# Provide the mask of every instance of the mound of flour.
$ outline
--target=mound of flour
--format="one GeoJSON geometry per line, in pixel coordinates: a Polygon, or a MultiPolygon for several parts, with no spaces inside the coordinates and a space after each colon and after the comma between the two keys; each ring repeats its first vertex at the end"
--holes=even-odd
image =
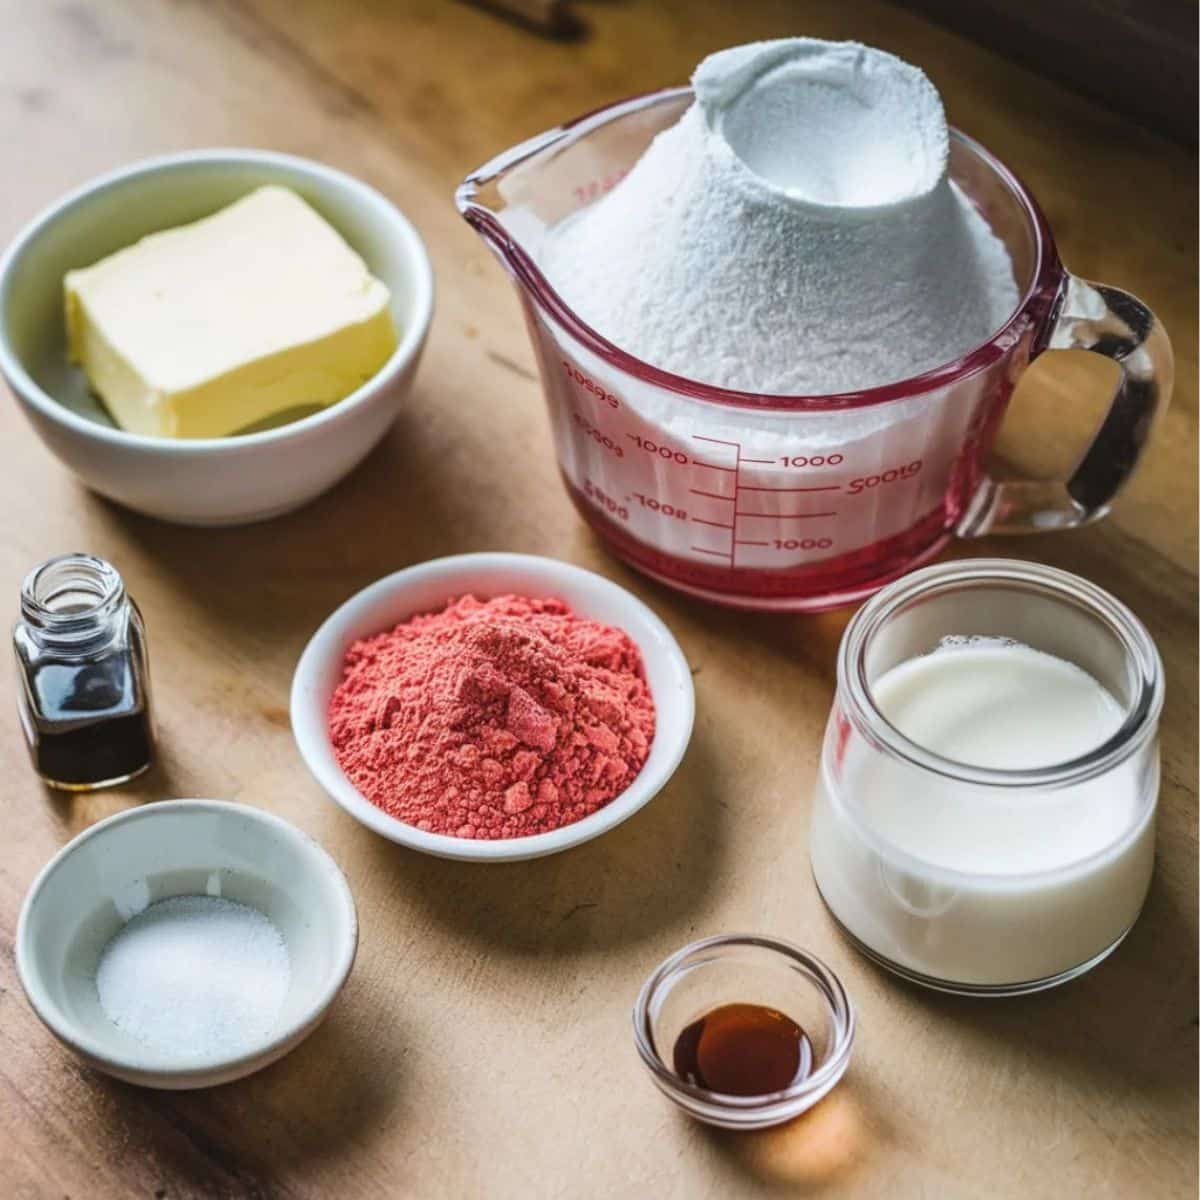
{"type": "Polygon", "coordinates": [[[887,384],[951,361],[995,333],[1016,307],[1018,295],[1007,250],[947,175],[948,135],[940,97],[923,73],[893,56],[858,44],[792,39],[738,47],[709,56],[692,77],[696,100],[677,124],[659,135],[628,174],[609,194],[548,234],[542,267],[567,303],[607,339],[654,366],[707,383],[764,393],[825,394],[887,384]]]}

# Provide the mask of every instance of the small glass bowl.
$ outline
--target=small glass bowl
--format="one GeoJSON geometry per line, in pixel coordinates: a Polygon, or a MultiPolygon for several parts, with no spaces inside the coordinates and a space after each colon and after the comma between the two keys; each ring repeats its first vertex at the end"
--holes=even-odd
{"type": "Polygon", "coordinates": [[[659,1090],[686,1112],[705,1123],[734,1130],[762,1129],[785,1122],[808,1110],[828,1093],[842,1077],[848,1064],[855,1032],[855,1017],[851,1002],[838,976],[815,956],[787,942],[751,935],[720,935],[691,943],[664,960],[646,980],[633,1010],[636,1048],[659,1090]],[[749,1003],[774,1008],[799,1024],[812,1043],[813,1068],[803,1079],[780,1091],[756,1096],[737,1096],[715,1092],[682,1080],[665,1059],[683,1029],[718,1006],[732,1003],[749,1003]]]}

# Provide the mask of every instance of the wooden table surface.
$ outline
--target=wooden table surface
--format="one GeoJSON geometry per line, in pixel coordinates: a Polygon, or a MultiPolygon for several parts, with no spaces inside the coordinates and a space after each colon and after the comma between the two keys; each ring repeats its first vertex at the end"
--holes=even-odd
{"type": "MultiPolygon", "coordinates": [[[[0,242],[58,194],[102,170],[150,153],[202,145],[255,144],[317,157],[363,177],[397,200],[425,235],[438,277],[438,313],[414,396],[385,443],[347,482],[301,512],[264,525],[224,531],[181,530],[129,514],[85,492],[38,442],[11,403],[0,405],[0,586],[12,615],[23,571],[49,554],[82,547],[114,560],[143,608],[150,633],[163,749],[161,765],[138,787],[74,800],[46,793],[32,777],[12,705],[0,705],[0,757],[8,782],[0,863],[0,1195],[14,1197],[736,1196],[1188,1198],[1196,1194],[1196,412],[1195,163],[1184,150],[886,3],[833,0],[628,0],[579,4],[592,36],[574,45],[547,43],[476,9],[442,0],[2,0],[0,17],[0,141],[8,165],[0,195],[0,242]],[[1144,915],[1120,951],[1084,980],[1042,996],[994,1004],[939,998],[885,978],[839,939],[811,884],[806,856],[809,796],[845,613],[795,618],[722,612],[648,583],[607,556],[570,508],[558,483],[530,349],[507,280],[452,208],[452,187],[469,170],[509,144],[609,100],[683,79],[702,55],[730,43],[796,33],[868,40],[922,65],[943,93],[951,118],[1018,170],[1040,197],[1073,269],[1140,293],[1173,332],[1181,382],[1146,466],[1106,523],[1074,534],[981,543],[958,552],[1029,556],[1085,574],[1129,603],[1158,639],[1168,670],[1157,869],[1144,915]],[[675,630],[696,671],[698,716],[693,746],[672,785],[639,816],[597,842],[549,860],[491,868],[431,860],[377,839],[325,799],[296,756],[285,711],[291,670],[308,633],[347,595],[385,572],[441,554],[498,548],[555,555],[608,574],[644,597],[675,630]],[[359,902],[362,948],[351,980],[325,1026],[285,1060],[253,1078],[208,1092],[166,1095],[118,1084],[77,1065],[32,1016],[16,979],[11,945],[22,894],[45,859],[97,818],[153,798],[195,795],[235,798],[284,815],[318,838],[345,868],[359,902]],[[767,1135],[723,1135],[684,1120],[651,1086],[633,1051],[628,1012],[643,975],[666,953],[695,936],[746,927],[808,944],[841,971],[860,1009],[860,1038],[844,1085],[803,1120],[767,1135]]],[[[1010,464],[1046,471],[1069,460],[1102,407],[1091,362],[1060,356],[1023,385],[1001,448],[1010,464]]]]}

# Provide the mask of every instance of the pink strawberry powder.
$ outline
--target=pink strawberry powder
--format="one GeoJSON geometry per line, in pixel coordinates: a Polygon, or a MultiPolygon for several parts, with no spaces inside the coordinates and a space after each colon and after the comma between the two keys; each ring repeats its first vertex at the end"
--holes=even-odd
{"type": "Polygon", "coordinates": [[[416,616],[390,630],[354,643],[347,653],[343,679],[329,703],[329,730],[339,764],[361,794],[387,813],[422,830],[465,838],[492,839],[525,836],[554,830],[595,812],[628,787],[646,760],[655,729],[655,711],[638,648],[623,631],[576,615],[561,600],[508,595],[485,601],[467,595],[435,613],[416,616]]]}

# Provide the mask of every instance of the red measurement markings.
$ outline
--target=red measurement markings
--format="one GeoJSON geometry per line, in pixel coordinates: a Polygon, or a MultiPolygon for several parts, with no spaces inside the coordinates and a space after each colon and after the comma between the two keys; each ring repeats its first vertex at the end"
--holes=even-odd
{"type": "Polygon", "coordinates": [[[737,514],[741,483],[740,479],[741,457],[741,444],[735,444],[735,474],[733,527],[730,533],[730,541],[729,560],[731,569],[736,566],[737,535],[737,514]]]}
{"type": "MultiPolygon", "coordinates": [[[[692,493],[733,505],[736,514],[738,490],[740,479],[741,448],[738,442],[717,438],[693,434],[694,439],[716,446],[731,447],[735,453],[735,460],[733,466],[720,466],[709,464],[713,468],[734,476],[734,488],[732,496],[691,488],[692,493]]],[[[729,550],[722,552],[699,547],[692,547],[700,552],[727,559],[731,568],[735,565],[736,515],[733,515],[733,520],[729,523],[692,518],[708,526],[727,530],[729,535],[729,550]]]]}
{"type": "Polygon", "coordinates": [[[725,446],[733,449],[735,456],[734,465],[715,468],[734,475],[734,488],[732,496],[692,489],[694,494],[732,504],[733,508],[732,522],[728,524],[712,521],[700,522],[718,528],[728,529],[729,534],[729,548],[726,554],[704,548],[694,547],[697,551],[719,557],[726,557],[731,568],[736,567],[737,528],[738,500],[741,485],[740,472],[742,461],[741,444],[735,441],[693,434],[694,439],[717,446],[725,446]]]}
{"type": "Polygon", "coordinates": [[[629,521],[629,509],[607,494],[590,480],[584,479],[584,488],[586,495],[599,506],[624,521],[629,521]]]}
{"type": "Polygon", "coordinates": [[[852,495],[856,495],[865,490],[888,484],[913,478],[921,471],[923,464],[922,459],[917,459],[905,465],[851,480],[847,486],[847,491],[852,495]]]}
{"type": "Polygon", "coordinates": [[[772,459],[743,458],[739,461],[749,464],[768,465],[773,465],[776,460],[772,459]]]}
{"type": "Polygon", "coordinates": [[[735,512],[735,516],[767,518],[780,520],[809,519],[832,517],[838,514],[833,511],[810,513],[795,513],[791,514],[779,513],[750,512],[739,510],[735,512]]]}
{"type": "Polygon", "coordinates": [[[742,485],[742,490],[757,492],[782,493],[799,493],[841,491],[840,486],[835,485],[812,487],[780,488],[746,485],[742,485]]]}
{"type": "Polygon", "coordinates": [[[585,417],[577,411],[571,409],[571,415],[577,425],[598,445],[602,446],[618,458],[624,458],[624,449],[609,436],[595,426],[585,417]]]}
{"type": "Polygon", "coordinates": [[[698,467],[730,473],[736,473],[736,468],[721,466],[714,464],[702,462],[693,459],[692,464],[698,467]]]}
{"type": "Polygon", "coordinates": [[[660,501],[655,497],[636,492],[631,495],[642,507],[661,514],[666,517],[682,520],[688,520],[688,512],[667,502],[660,501]]]}
{"type": "Polygon", "coordinates": [[[652,440],[633,433],[627,433],[626,437],[637,445],[641,449],[668,462],[673,462],[682,466],[688,465],[691,460],[685,452],[657,443],[652,440]]]}
{"type": "Polygon", "coordinates": [[[808,467],[837,466],[845,461],[843,455],[837,452],[827,455],[795,456],[785,456],[780,460],[785,467],[799,468],[808,467]]]}
{"type": "Polygon", "coordinates": [[[628,172],[624,169],[620,169],[603,176],[591,179],[572,188],[572,194],[580,205],[589,203],[610,191],[628,172]]]}
{"type": "Polygon", "coordinates": [[[833,548],[833,539],[829,537],[819,537],[817,538],[758,540],[737,540],[737,545],[761,547],[787,551],[806,550],[823,550],[833,548]]]}
{"type": "Polygon", "coordinates": [[[586,375],[566,359],[561,359],[561,365],[568,378],[612,409],[619,409],[620,403],[617,397],[586,375]]]}

